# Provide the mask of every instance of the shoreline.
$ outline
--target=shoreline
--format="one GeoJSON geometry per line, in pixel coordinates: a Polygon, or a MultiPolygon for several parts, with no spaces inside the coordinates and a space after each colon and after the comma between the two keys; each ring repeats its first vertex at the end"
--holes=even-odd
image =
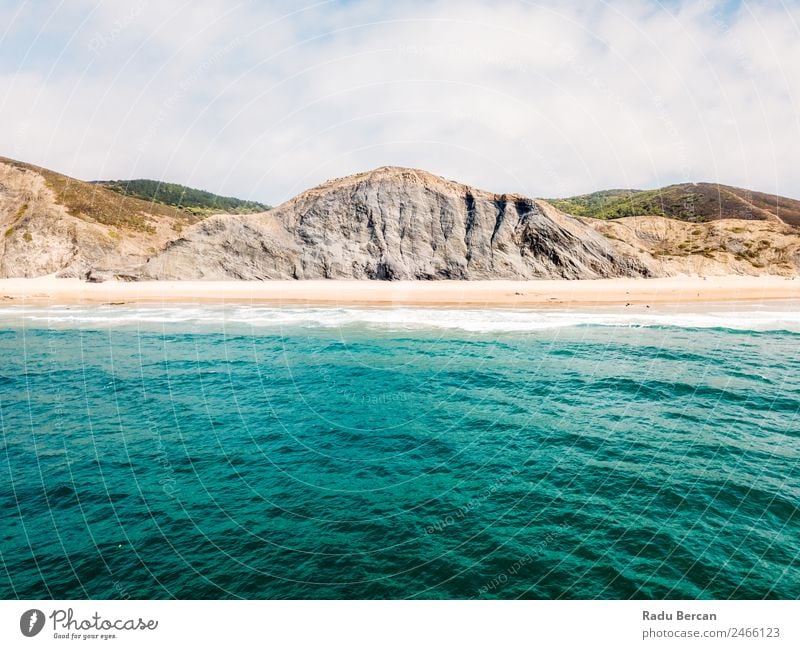
{"type": "Polygon", "coordinates": [[[466,308],[571,306],[626,306],[658,304],[691,304],[737,302],[757,302],[767,300],[800,300],[800,279],[778,276],[760,276],[678,277],[647,279],[553,280],[427,281],[328,280],[230,281],[161,281],[131,282],[111,281],[93,284],[77,279],[64,279],[48,276],[37,278],[0,278],[0,305],[52,305],[95,304],[99,305],[204,303],[209,304],[267,304],[293,306],[416,306],[466,308]]]}

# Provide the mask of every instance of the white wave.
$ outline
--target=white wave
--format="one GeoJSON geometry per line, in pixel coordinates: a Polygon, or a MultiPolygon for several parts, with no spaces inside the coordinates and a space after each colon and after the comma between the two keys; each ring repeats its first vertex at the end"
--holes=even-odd
{"type": "Polygon", "coordinates": [[[150,329],[157,326],[185,325],[179,328],[212,327],[249,327],[262,329],[333,328],[360,326],[387,329],[452,329],[470,332],[522,332],[583,326],[628,327],[671,326],[685,328],[723,328],[746,331],[783,331],[800,332],[800,304],[768,305],[752,305],[748,308],[704,310],[691,311],[689,307],[669,310],[665,307],[644,310],[639,306],[628,309],[462,309],[410,308],[280,308],[264,306],[186,305],[158,307],[132,305],[106,306],[0,307],[0,326],[24,326],[64,328],[131,327],[150,329]]]}

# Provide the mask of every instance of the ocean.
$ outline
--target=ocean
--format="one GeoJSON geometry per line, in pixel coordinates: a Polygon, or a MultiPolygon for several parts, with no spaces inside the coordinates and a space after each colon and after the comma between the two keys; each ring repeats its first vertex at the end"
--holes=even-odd
{"type": "Polygon", "coordinates": [[[800,598],[800,355],[800,304],[775,304],[623,310],[501,310],[282,308],[259,306],[0,307],[0,510],[0,598],[729,598],[800,598]]]}

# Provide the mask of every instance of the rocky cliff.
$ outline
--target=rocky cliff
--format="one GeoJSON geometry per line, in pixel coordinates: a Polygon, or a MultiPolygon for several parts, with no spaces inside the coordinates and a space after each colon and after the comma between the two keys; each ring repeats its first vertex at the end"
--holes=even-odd
{"type": "Polygon", "coordinates": [[[385,166],[367,173],[334,180],[305,192],[269,212],[257,215],[212,217],[195,226],[144,265],[143,274],[152,279],[308,279],[329,278],[352,279],[474,279],[593,278],[623,276],[650,276],[651,269],[634,255],[617,250],[608,239],[576,219],[560,213],[548,204],[518,195],[503,195],[482,191],[417,170],[385,166]]]}
{"type": "Polygon", "coordinates": [[[197,221],[190,214],[159,204],[122,196],[107,189],[27,164],[0,158],[0,277],[31,277],[56,273],[65,277],[84,277],[101,269],[107,271],[105,276],[136,278],[141,264],[179,235],[182,229],[197,221]]]}
{"type": "MultiPolygon", "coordinates": [[[[206,218],[171,206],[143,200],[16,161],[0,158],[0,276],[34,276],[54,273],[67,277],[142,279],[500,279],[638,277],[677,275],[768,274],[797,275],[800,264],[799,201],[731,188],[718,191],[725,209],[702,223],[654,214],[596,218],[567,215],[546,201],[484,191],[414,169],[387,167],[331,181],[306,191],[269,212],[250,214],[218,214],[206,218]]],[[[578,211],[598,207],[592,196],[569,199],[578,211]]],[[[706,209],[693,184],[694,207],[706,209]]],[[[677,202],[675,186],[668,195],[677,202]]]]}

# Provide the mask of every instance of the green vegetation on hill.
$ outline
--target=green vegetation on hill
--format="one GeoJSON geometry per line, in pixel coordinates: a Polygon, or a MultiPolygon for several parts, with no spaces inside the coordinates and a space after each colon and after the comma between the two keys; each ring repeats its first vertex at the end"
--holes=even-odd
{"type": "Polygon", "coordinates": [[[200,220],[198,216],[171,206],[142,201],[136,198],[109,191],[101,185],[84,182],[35,165],[0,157],[0,163],[10,165],[18,169],[37,173],[43,177],[48,188],[53,192],[56,202],[64,206],[71,215],[81,219],[128,230],[139,232],[154,233],[153,218],[167,218],[181,224],[190,224],[200,220]]]}
{"type": "Polygon", "coordinates": [[[603,219],[613,219],[631,216],[662,216],[690,222],[705,222],[722,218],[759,219],[767,218],[766,212],[775,212],[775,205],[769,206],[769,201],[763,201],[764,205],[757,205],[755,200],[757,196],[768,198],[768,196],[716,184],[704,183],[685,183],[652,190],[610,190],[561,199],[545,199],[559,209],[572,215],[603,219]]]}
{"type": "Polygon", "coordinates": [[[179,208],[200,216],[221,212],[228,213],[248,213],[259,212],[269,210],[270,206],[257,202],[228,197],[219,196],[207,191],[196,189],[173,183],[168,183],[144,179],[135,180],[95,181],[95,183],[121,194],[160,204],[179,208]]]}
{"type": "Polygon", "coordinates": [[[583,216],[595,218],[617,218],[616,213],[640,190],[612,189],[561,199],[545,199],[550,203],[562,211],[577,216],[583,216]]]}

